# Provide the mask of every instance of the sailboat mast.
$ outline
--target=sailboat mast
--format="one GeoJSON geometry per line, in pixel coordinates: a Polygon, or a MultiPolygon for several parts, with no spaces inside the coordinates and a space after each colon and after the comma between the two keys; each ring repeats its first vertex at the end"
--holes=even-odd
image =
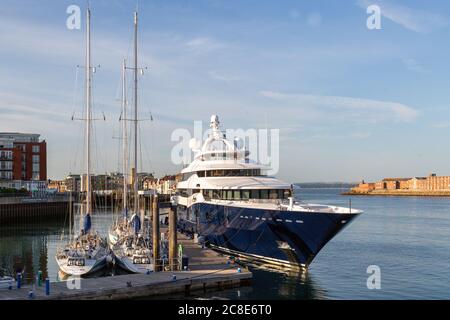
{"type": "Polygon", "coordinates": [[[91,24],[90,20],[91,18],[91,13],[89,7],[87,10],[87,28],[86,59],[86,123],[86,173],[87,177],[86,184],[86,214],[90,214],[92,209],[91,188],[91,124],[91,120],[92,82],[91,50],[91,24]]]}
{"type": "Polygon", "coordinates": [[[135,32],[134,41],[134,133],[135,137],[134,142],[134,208],[136,214],[139,210],[138,187],[138,157],[137,153],[138,147],[138,14],[139,13],[135,12],[134,17],[134,34],[135,32]]]}
{"type": "Polygon", "coordinates": [[[123,60],[122,81],[123,79],[122,88],[122,120],[123,142],[123,208],[126,213],[128,206],[128,183],[127,179],[128,165],[128,156],[127,158],[128,147],[127,120],[128,122],[127,113],[127,100],[126,79],[126,59],[123,60]]]}

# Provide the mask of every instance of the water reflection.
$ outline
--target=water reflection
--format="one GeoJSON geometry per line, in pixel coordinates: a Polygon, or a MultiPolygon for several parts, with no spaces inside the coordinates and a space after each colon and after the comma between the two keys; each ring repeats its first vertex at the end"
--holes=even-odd
{"type": "Polygon", "coordinates": [[[327,292],[316,284],[313,278],[308,272],[288,273],[282,273],[260,268],[252,267],[253,279],[251,281],[251,286],[225,290],[218,292],[209,292],[192,297],[195,298],[207,298],[212,299],[217,298],[234,299],[241,299],[245,300],[250,299],[261,300],[268,299],[302,299],[306,300],[313,299],[327,299],[327,292]]]}
{"type": "Polygon", "coordinates": [[[30,225],[0,226],[0,267],[6,270],[10,273],[24,272],[24,282],[29,283],[34,282],[34,276],[39,271],[43,271],[43,277],[47,278],[49,275],[48,263],[49,265],[49,241],[53,241],[57,236],[57,231],[61,225],[57,223],[47,223],[46,227],[42,224],[30,225]]]}

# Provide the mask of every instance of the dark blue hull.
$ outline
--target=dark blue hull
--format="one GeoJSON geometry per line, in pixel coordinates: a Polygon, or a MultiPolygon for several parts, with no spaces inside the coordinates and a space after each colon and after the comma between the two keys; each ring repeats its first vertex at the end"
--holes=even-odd
{"type": "Polygon", "coordinates": [[[185,217],[179,217],[191,221],[196,221],[193,228],[199,235],[204,236],[208,244],[215,249],[234,255],[253,263],[283,268],[303,269],[308,267],[320,250],[339,232],[355,218],[358,214],[318,213],[254,209],[211,204],[205,203],[198,203],[187,209],[185,217]]]}

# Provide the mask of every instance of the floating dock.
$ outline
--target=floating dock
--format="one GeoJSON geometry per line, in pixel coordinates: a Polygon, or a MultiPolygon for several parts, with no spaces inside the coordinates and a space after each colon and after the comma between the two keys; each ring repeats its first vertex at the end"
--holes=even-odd
{"type": "Polygon", "coordinates": [[[30,297],[31,286],[25,286],[20,289],[14,288],[12,290],[0,289],[0,300],[88,300],[116,300],[146,298],[156,298],[163,295],[178,294],[188,295],[192,292],[204,291],[213,289],[222,290],[220,289],[249,285],[253,274],[245,268],[230,261],[227,256],[221,255],[209,249],[203,249],[192,240],[181,234],[178,234],[178,243],[183,245],[183,253],[189,257],[189,271],[173,271],[153,272],[147,275],[135,274],[73,280],[51,283],[49,295],[46,295],[46,286],[44,281],[42,287],[35,286],[32,297],[30,297]]]}

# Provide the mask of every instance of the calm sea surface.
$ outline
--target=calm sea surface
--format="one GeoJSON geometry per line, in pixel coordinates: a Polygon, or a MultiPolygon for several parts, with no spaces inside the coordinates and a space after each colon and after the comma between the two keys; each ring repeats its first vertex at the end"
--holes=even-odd
{"type": "MultiPolygon", "coordinates": [[[[387,197],[353,197],[352,207],[364,210],[365,214],[361,216],[334,238],[317,256],[307,274],[290,276],[268,271],[253,269],[254,277],[251,287],[207,293],[206,297],[222,297],[234,299],[405,299],[450,299],[450,198],[407,197],[403,198],[387,197]],[[367,289],[367,267],[377,265],[381,271],[381,290],[371,290],[367,289]]],[[[0,225],[0,266],[8,269],[25,268],[26,279],[30,282],[39,269],[53,281],[58,280],[58,271],[54,257],[64,226],[68,227],[68,221],[26,226],[0,225]]],[[[339,195],[344,190],[336,189],[303,189],[301,193],[302,200],[317,203],[348,206],[349,197],[339,195]]],[[[95,215],[93,223],[97,229],[105,235],[112,220],[112,214],[101,213],[95,215]]]]}

